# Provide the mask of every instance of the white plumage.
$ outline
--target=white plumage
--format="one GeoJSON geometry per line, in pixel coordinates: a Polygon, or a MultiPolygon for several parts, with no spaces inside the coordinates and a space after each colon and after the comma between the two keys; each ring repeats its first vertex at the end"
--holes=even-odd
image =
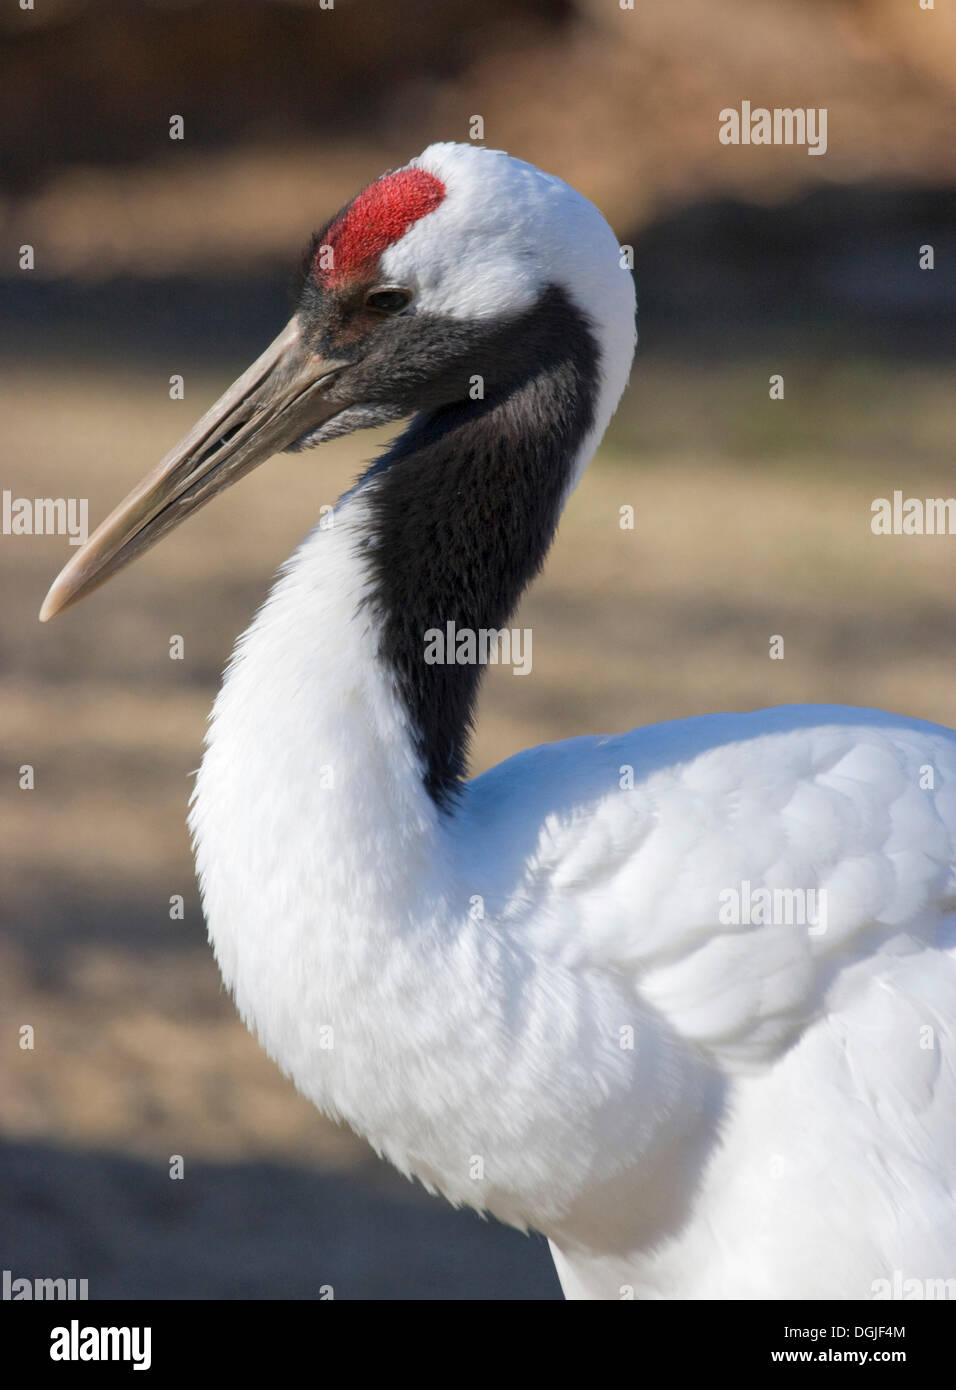
{"type": "Polygon", "coordinates": [[[471,782],[452,822],[440,817],[424,793],[398,708],[370,656],[370,632],[351,619],[352,502],[334,531],[312,533],[244,638],[217,701],[190,817],[212,942],[243,1018],[294,1083],[325,1112],[347,1121],[398,1167],[459,1202],[549,1235],[568,1296],[709,1297],[869,1298],[879,1277],[937,1277],[950,1266],[956,1234],[952,1188],[956,1149],[956,1002],[955,917],[956,737],[940,728],[863,710],[801,707],[673,722],[606,739],[588,737],[525,751],[471,782]],[[721,927],[721,893],[742,884],[827,889],[827,930],[817,937],[798,925],[721,927]],[[920,790],[931,767],[937,790],[920,790]]]}
{"type": "MultiPolygon", "coordinates": [[[[211,941],[243,1019],[294,1084],[328,1115],[345,1120],[402,1170],[451,1199],[547,1235],[568,1297],[871,1298],[883,1278],[948,1276],[956,1256],[956,869],[956,734],[940,727],[862,709],[799,707],[694,719],[530,749],[466,784],[451,806],[439,806],[423,785],[422,756],[371,605],[374,473],[340,501],[332,528],[315,529],[290,561],[237,649],[215,706],[190,818],[211,941]],[[771,894],[771,920],[753,907],[771,894]]],[[[458,146],[435,146],[413,164],[442,178],[448,197],[384,252],[379,278],[414,289],[414,311],[469,319],[522,313],[556,280],[593,324],[600,369],[590,426],[568,472],[571,486],[601,437],[627,378],[633,347],[633,291],[603,218],[570,188],[504,155],[458,146]]]]}

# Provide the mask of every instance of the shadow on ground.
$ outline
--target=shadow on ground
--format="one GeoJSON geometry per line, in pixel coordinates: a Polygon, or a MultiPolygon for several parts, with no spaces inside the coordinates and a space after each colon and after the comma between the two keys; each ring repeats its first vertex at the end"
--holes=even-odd
{"type": "Polygon", "coordinates": [[[87,1278],[90,1299],[320,1299],[330,1285],[335,1299],[556,1299],[561,1295],[546,1242],[423,1198],[403,1203],[363,1191],[354,1181],[318,1175],[272,1163],[189,1163],[182,1180],[172,1181],[165,1170],[107,1152],[73,1152],[44,1145],[8,1144],[0,1147],[0,1187],[4,1191],[5,1225],[0,1261],[15,1277],[87,1278]]]}

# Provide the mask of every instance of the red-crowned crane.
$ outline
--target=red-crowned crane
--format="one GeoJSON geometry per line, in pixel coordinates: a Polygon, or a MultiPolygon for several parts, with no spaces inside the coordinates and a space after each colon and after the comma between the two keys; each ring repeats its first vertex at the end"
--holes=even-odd
{"type": "Polygon", "coordinates": [[[364,190],[316,236],[297,312],[277,339],[98,530],[55,581],[40,616],[46,619],[85,594],[225,487],[272,455],[408,416],[412,421],[295,552],[236,648],[215,705],[189,814],[209,936],[241,1016],[279,1066],[324,1113],[347,1122],[401,1170],[451,1199],[547,1235],[568,1297],[870,1298],[897,1279],[950,1276],[956,1267],[956,855],[956,733],[870,709],[811,706],[707,716],[529,749],[471,781],[464,774],[481,661],[435,660],[434,634],[500,632],[547,554],[563,507],[600,440],[628,380],[635,341],[634,289],[613,233],[596,208],[566,184],[498,151],[440,143],[364,190]]]}

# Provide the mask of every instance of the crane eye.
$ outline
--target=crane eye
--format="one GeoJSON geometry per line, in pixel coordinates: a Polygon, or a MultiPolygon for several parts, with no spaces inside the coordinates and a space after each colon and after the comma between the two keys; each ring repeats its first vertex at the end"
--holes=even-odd
{"type": "Polygon", "coordinates": [[[412,298],[411,292],[397,287],[370,291],[366,298],[366,306],[388,314],[396,314],[406,307],[412,298]]]}

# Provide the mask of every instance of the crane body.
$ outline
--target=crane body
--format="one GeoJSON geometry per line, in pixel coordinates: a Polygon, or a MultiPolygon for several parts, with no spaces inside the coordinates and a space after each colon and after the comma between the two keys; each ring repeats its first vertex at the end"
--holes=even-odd
{"type": "Polygon", "coordinates": [[[945,1276],[956,1248],[956,733],[880,711],[814,705],[714,715],[528,749],[469,781],[466,756],[482,666],[424,660],[429,630],[501,630],[545,559],[564,505],[602,437],[627,381],[634,347],[634,291],[612,232],[593,206],[563,183],[495,151],[440,144],[363,192],[317,236],[298,312],[281,335],[89,541],[52,587],[44,617],[74,601],[269,454],[411,415],[411,423],[299,547],[236,648],[214,709],[189,814],[210,941],[241,1016],[279,1066],[324,1113],[349,1124],[397,1167],[447,1198],[548,1236],[566,1295],[590,1298],[871,1298],[881,1279],[945,1276]]]}

